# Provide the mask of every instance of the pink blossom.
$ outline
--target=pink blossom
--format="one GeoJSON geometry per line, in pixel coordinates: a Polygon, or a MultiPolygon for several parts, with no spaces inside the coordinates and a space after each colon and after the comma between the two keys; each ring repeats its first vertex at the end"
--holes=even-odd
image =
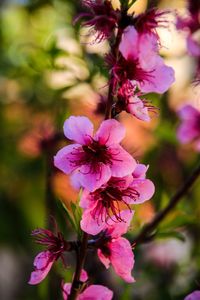
{"type": "Polygon", "coordinates": [[[134,266],[134,257],[131,245],[129,241],[121,236],[122,234],[126,233],[132,218],[133,212],[127,211],[121,211],[121,216],[125,222],[116,223],[116,219],[110,220],[107,225],[104,231],[104,235],[105,239],[103,243],[99,247],[97,252],[100,260],[106,268],[109,268],[110,264],[112,265],[117,275],[127,282],[131,283],[135,281],[131,274],[131,272],[134,266]]]}
{"type": "Polygon", "coordinates": [[[162,93],[166,92],[174,81],[174,71],[172,68],[165,65],[163,60],[158,54],[158,45],[156,36],[153,34],[139,34],[133,26],[128,26],[125,30],[120,43],[119,48],[122,55],[121,60],[113,69],[113,73],[115,74],[116,78],[120,78],[122,82],[129,80],[133,86],[138,87],[142,92],[147,93],[151,92],[162,93]]]}
{"type": "Polygon", "coordinates": [[[31,274],[31,276],[28,283],[32,285],[38,284],[39,283],[46,277],[50,270],[54,262],[55,262],[60,256],[64,263],[63,255],[62,257],[64,251],[66,251],[67,245],[61,233],[56,234],[55,236],[51,231],[44,229],[41,229],[41,228],[34,231],[33,234],[36,238],[36,242],[43,245],[47,246],[47,250],[41,252],[35,257],[34,261],[34,265],[35,269],[31,274]]]}
{"type": "Polygon", "coordinates": [[[143,165],[138,164],[133,174],[125,177],[120,178],[112,177],[109,181],[93,192],[89,192],[88,190],[84,190],[80,201],[80,205],[84,210],[81,222],[81,226],[82,230],[90,234],[95,235],[99,233],[106,225],[109,219],[115,218],[116,222],[124,222],[121,213],[122,208],[120,204],[124,204],[131,212],[130,204],[139,204],[144,202],[150,199],[153,195],[155,190],[154,185],[150,180],[145,178],[145,175],[147,168],[143,165]]]}
{"type": "MultiPolygon", "coordinates": [[[[106,287],[105,286],[97,285],[92,285],[86,288],[78,295],[77,300],[111,300],[113,296],[113,292],[106,287]]],[[[65,283],[64,285],[63,283],[62,290],[63,300],[67,300],[70,293],[72,284],[70,283],[65,283]]],[[[87,273],[86,271],[82,270],[80,279],[82,282],[86,282],[88,278],[87,273]]]]}
{"type": "Polygon", "coordinates": [[[155,112],[156,108],[150,104],[150,102],[144,98],[141,98],[142,94],[143,93],[137,93],[133,87],[130,83],[131,82],[126,82],[118,89],[117,94],[118,101],[115,103],[114,108],[115,111],[113,112],[115,116],[121,112],[121,111],[125,111],[131,114],[138,119],[144,121],[149,122],[150,120],[150,111],[155,112]]]}
{"type": "Polygon", "coordinates": [[[193,292],[184,298],[184,300],[200,300],[200,291],[198,290],[197,290],[193,292]]]}
{"type": "Polygon", "coordinates": [[[180,142],[184,144],[190,142],[194,141],[196,145],[196,150],[199,151],[200,139],[200,112],[195,108],[190,105],[184,105],[178,112],[178,114],[182,122],[177,131],[177,136],[180,142]]]}
{"type": "Polygon", "coordinates": [[[113,119],[103,121],[95,135],[93,137],[93,126],[87,117],[76,117],[72,116],[64,122],[64,133],[67,138],[76,142],[75,144],[69,145],[61,149],[56,155],[54,161],[55,166],[67,174],[73,173],[73,181],[77,181],[82,186],[86,188],[91,192],[100,187],[101,185],[106,183],[112,176],[119,177],[126,176],[135,170],[136,163],[132,156],[119,145],[125,134],[125,128],[117,121],[113,119]]]}
{"type": "Polygon", "coordinates": [[[75,20],[75,22],[76,22],[81,19],[87,19],[83,23],[84,26],[91,28],[90,32],[89,33],[94,36],[95,36],[95,40],[96,42],[100,42],[111,37],[113,33],[115,28],[117,27],[119,16],[119,12],[118,10],[114,10],[110,1],[106,0],[99,0],[95,1],[91,0],[83,0],[82,2],[84,6],[88,9],[88,12],[82,13],[79,14],[75,20]]]}

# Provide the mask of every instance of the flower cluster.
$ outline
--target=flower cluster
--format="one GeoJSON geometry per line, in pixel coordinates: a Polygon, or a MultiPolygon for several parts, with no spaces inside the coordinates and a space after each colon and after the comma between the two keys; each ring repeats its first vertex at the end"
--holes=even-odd
{"type": "MultiPolygon", "coordinates": [[[[146,98],[146,94],[153,92],[161,94],[167,91],[174,81],[174,72],[172,68],[165,65],[164,61],[159,54],[160,41],[157,31],[157,27],[167,27],[167,22],[165,18],[166,12],[159,11],[154,9],[137,16],[128,14],[124,9],[114,10],[110,0],[84,0],[83,3],[89,12],[80,13],[76,20],[84,19],[83,25],[91,27],[91,31],[96,33],[95,41],[99,42],[105,39],[112,40],[110,53],[105,56],[109,67],[110,74],[108,99],[106,99],[106,107],[105,120],[100,125],[96,132],[90,120],[83,116],[71,116],[64,122],[64,133],[67,139],[73,142],[58,151],[54,158],[54,165],[63,172],[70,175],[74,187],[82,189],[81,199],[79,204],[82,210],[80,226],[85,236],[93,235],[91,243],[84,243],[80,241],[74,247],[78,254],[83,254],[76,250],[84,245],[85,251],[92,246],[97,252],[98,258],[107,269],[112,265],[116,274],[129,284],[135,281],[132,275],[134,264],[134,256],[131,244],[123,235],[127,232],[134,214],[134,205],[143,203],[153,196],[155,190],[153,182],[145,177],[148,167],[135,160],[120,144],[125,135],[125,127],[113,117],[124,110],[139,119],[145,121],[150,121],[149,112],[155,109],[146,98]],[[113,118],[109,119],[110,114],[113,118]]],[[[73,243],[67,242],[59,232],[56,236],[48,230],[40,229],[36,233],[38,243],[45,245],[47,249],[36,256],[34,263],[35,269],[31,275],[30,284],[36,284],[43,280],[56,260],[61,258],[64,264],[63,252],[74,250],[73,243]]],[[[97,299],[107,300],[112,299],[113,293],[108,288],[98,285],[89,285],[87,273],[83,269],[81,274],[78,278],[78,284],[81,283],[77,299],[97,299]]],[[[74,278],[72,283],[62,284],[63,299],[67,300],[73,294],[74,278]]],[[[82,261],[78,276],[85,261],[82,261]]]]}

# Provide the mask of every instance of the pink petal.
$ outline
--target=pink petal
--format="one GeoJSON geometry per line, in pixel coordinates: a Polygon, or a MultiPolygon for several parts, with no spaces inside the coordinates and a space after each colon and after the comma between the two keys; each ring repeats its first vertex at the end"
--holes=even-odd
{"type": "Polygon", "coordinates": [[[150,119],[147,107],[145,107],[143,101],[142,103],[141,99],[136,96],[129,98],[129,104],[127,106],[127,112],[131,113],[134,116],[140,120],[148,122],[150,121],[150,119]]]}
{"type": "Polygon", "coordinates": [[[83,145],[88,143],[93,135],[93,125],[88,118],[83,116],[79,116],[75,117],[76,116],[72,116],[66,120],[64,124],[64,133],[67,138],[76,142],[83,145]]]}
{"type": "Polygon", "coordinates": [[[139,38],[139,59],[141,67],[146,70],[151,70],[155,67],[158,53],[158,45],[156,36],[153,34],[141,34],[139,38]]]}
{"type": "Polygon", "coordinates": [[[196,41],[194,40],[192,36],[188,36],[187,41],[187,45],[188,53],[193,56],[198,56],[196,57],[200,56],[200,44],[196,41]]]}
{"type": "Polygon", "coordinates": [[[100,144],[104,145],[108,145],[117,144],[121,142],[125,135],[125,127],[117,121],[113,119],[109,119],[111,120],[106,120],[102,122],[94,138],[95,138],[95,140],[99,141],[100,144]]]}
{"type": "Polygon", "coordinates": [[[113,238],[117,238],[126,233],[133,217],[134,211],[127,210],[121,211],[120,216],[124,221],[118,222],[114,216],[113,217],[113,218],[108,220],[106,227],[108,235],[112,237],[113,238]]]}
{"type": "Polygon", "coordinates": [[[186,105],[182,106],[178,111],[178,114],[181,119],[184,120],[192,121],[193,120],[197,117],[200,116],[200,112],[194,107],[190,105],[186,105]]]}
{"type": "Polygon", "coordinates": [[[71,288],[72,284],[70,283],[65,283],[62,287],[63,292],[62,290],[62,292],[63,300],[67,300],[69,295],[70,295],[71,288]]]}
{"type": "Polygon", "coordinates": [[[80,169],[79,173],[77,175],[78,180],[84,188],[88,189],[91,193],[92,192],[97,189],[109,180],[111,176],[111,171],[109,165],[106,165],[102,163],[98,163],[98,165],[96,173],[92,170],[90,165],[83,165],[80,169]]]}
{"type": "Polygon", "coordinates": [[[82,150],[82,146],[79,144],[74,144],[63,147],[61,150],[60,149],[54,157],[54,164],[55,166],[66,174],[68,174],[74,171],[78,167],[75,161],[79,161],[83,154],[84,156],[84,154],[82,150]]]}
{"type": "Polygon", "coordinates": [[[186,300],[200,300],[200,291],[198,290],[197,290],[193,292],[183,299],[186,300]]]}
{"type": "Polygon", "coordinates": [[[136,204],[140,204],[150,199],[153,195],[155,191],[155,187],[152,181],[148,179],[142,179],[138,180],[134,180],[130,186],[131,187],[133,188],[140,194],[137,200],[133,200],[130,202],[128,203],[136,204]]]}
{"type": "Polygon", "coordinates": [[[136,59],[138,56],[138,33],[134,27],[135,26],[128,26],[125,30],[122,36],[121,43],[120,41],[119,49],[123,56],[126,60],[131,59],[136,59]]]}
{"type": "Polygon", "coordinates": [[[113,292],[106,287],[105,286],[97,285],[92,285],[90,286],[84,290],[82,294],[81,293],[78,299],[81,300],[111,300],[113,296],[113,292]]]}
{"type": "Polygon", "coordinates": [[[87,272],[83,269],[81,271],[80,279],[82,282],[86,282],[88,280],[88,276],[87,272]]]}
{"type": "Polygon", "coordinates": [[[91,214],[91,210],[88,209],[84,211],[82,217],[80,224],[83,231],[89,233],[87,234],[95,235],[97,234],[104,229],[105,225],[105,221],[104,223],[101,219],[102,218],[98,218],[98,220],[94,219],[91,214]]]}
{"type": "Polygon", "coordinates": [[[120,146],[120,145],[110,146],[109,151],[112,156],[112,163],[111,168],[112,176],[115,177],[123,177],[131,174],[134,170],[136,166],[136,162],[134,158],[126,151],[120,146]]]}
{"type": "Polygon", "coordinates": [[[81,196],[80,203],[80,207],[85,209],[90,207],[94,204],[93,197],[91,196],[89,191],[85,189],[84,189],[81,196]]]}
{"type": "Polygon", "coordinates": [[[97,252],[99,258],[101,262],[102,262],[106,269],[108,269],[110,266],[110,261],[109,257],[107,257],[102,253],[101,249],[98,249],[97,252]]]}
{"type": "Polygon", "coordinates": [[[130,242],[126,239],[121,237],[120,238],[112,240],[109,247],[111,252],[110,259],[112,265],[117,275],[119,276],[126,281],[126,282],[131,283],[135,281],[131,274],[131,272],[134,266],[134,257],[131,246],[130,242]]]}
{"type": "Polygon", "coordinates": [[[141,82],[139,84],[141,91],[145,93],[154,92],[162,94],[167,91],[172,84],[175,80],[174,76],[174,72],[173,68],[170,67],[165,65],[161,57],[157,56],[157,63],[150,73],[149,71],[149,76],[141,82]]]}
{"type": "Polygon", "coordinates": [[[128,176],[120,177],[111,177],[111,179],[110,179],[108,184],[111,186],[116,187],[121,190],[123,190],[129,187],[130,183],[131,183],[133,178],[132,177],[131,175],[126,175],[128,176]]]}
{"type": "Polygon", "coordinates": [[[51,252],[47,251],[42,251],[44,252],[41,252],[36,256],[34,261],[35,271],[32,272],[28,283],[32,285],[38,284],[39,283],[46,277],[50,270],[55,260],[55,257],[52,257],[52,256],[51,252]]]}
{"type": "Polygon", "coordinates": [[[199,134],[198,130],[194,127],[192,123],[186,122],[185,122],[181,124],[177,130],[177,137],[180,142],[184,144],[190,142],[198,136],[199,134]]]}
{"type": "Polygon", "coordinates": [[[145,179],[146,177],[146,173],[149,167],[150,166],[146,166],[143,164],[137,164],[137,165],[133,173],[132,172],[133,178],[141,179],[145,179]]]}

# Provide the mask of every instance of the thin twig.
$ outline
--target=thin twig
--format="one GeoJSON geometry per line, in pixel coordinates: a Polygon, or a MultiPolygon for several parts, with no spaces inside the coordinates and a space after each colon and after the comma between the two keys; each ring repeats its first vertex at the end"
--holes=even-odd
{"type": "Polygon", "coordinates": [[[162,220],[170,213],[179,202],[182,198],[189,190],[198,178],[200,175],[200,164],[193,172],[190,176],[183,184],[171,199],[168,205],[161,211],[157,214],[151,222],[144,226],[140,233],[135,238],[133,242],[133,246],[134,246],[139,243],[141,243],[147,241],[150,236],[157,227],[162,220]]]}
{"type": "Polygon", "coordinates": [[[77,297],[80,291],[79,292],[80,284],[80,280],[81,272],[84,266],[86,255],[87,254],[88,240],[89,235],[85,232],[84,231],[81,245],[80,250],[77,250],[76,254],[76,268],[72,284],[71,291],[69,298],[69,300],[75,300],[77,297]]]}

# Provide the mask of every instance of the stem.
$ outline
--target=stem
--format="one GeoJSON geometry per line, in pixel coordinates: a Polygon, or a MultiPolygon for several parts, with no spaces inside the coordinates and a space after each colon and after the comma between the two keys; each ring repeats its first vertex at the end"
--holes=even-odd
{"type": "MultiPolygon", "coordinates": [[[[109,119],[111,117],[111,113],[112,107],[114,100],[114,87],[115,89],[114,81],[114,77],[111,70],[111,73],[110,80],[108,95],[108,99],[106,107],[105,116],[105,120],[109,119]]],[[[119,43],[120,43],[123,30],[120,29],[122,28],[119,28],[117,34],[116,39],[114,44],[111,48],[111,54],[116,58],[117,58],[119,50],[119,43]]]]}
{"type": "Polygon", "coordinates": [[[179,202],[182,198],[189,190],[198,178],[200,175],[200,164],[193,172],[191,175],[183,184],[171,199],[168,205],[163,210],[159,212],[151,222],[145,226],[143,228],[139,234],[135,238],[133,242],[133,246],[137,245],[135,244],[141,243],[147,241],[150,237],[150,235],[153,231],[159,224],[174,208],[179,202]]]}
{"type": "Polygon", "coordinates": [[[89,235],[88,234],[84,232],[83,235],[83,237],[80,249],[76,251],[76,268],[73,281],[72,284],[71,291],[70,295],[68,299],[71,300],[75,300],[77,297],[79,293],[80,282],[80,278],[81,272],[83,268],[85,261],[87,252],[88,240],[89,235]]]}

